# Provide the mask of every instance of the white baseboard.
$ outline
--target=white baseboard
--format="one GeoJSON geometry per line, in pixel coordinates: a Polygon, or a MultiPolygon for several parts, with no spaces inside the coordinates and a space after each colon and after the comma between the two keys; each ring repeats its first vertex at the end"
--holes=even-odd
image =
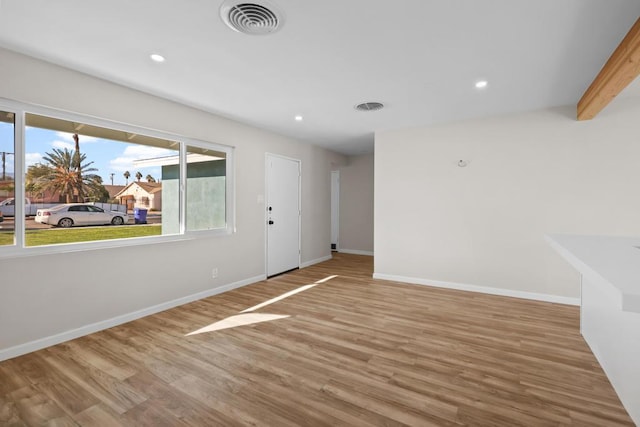
{"type": "Polygon", "coordinates": [[[374,256],[374,252],[372,251],[367,251],[348,249],[344,249],[340,248],[339,247],[338,252],[342,253],[360,255],[370,256],[374,256]]]}
{"type": "Polygon", "coordinates": [[[0,361],[9,359],[54,345],[70,340],[106,329],[166,310],[188,303],[215,295],[261,281],[266,279],[266,275],[261,275],[207,290],[153,306],[105,320],[87,325],[71,330],[15,346],[5,349],[0,349],[0,361]]]}
{"type": "Polygon", "coordinates": [[[332,259],[332,255],[327,255],[327,256],[319,258],[309,261],[303,262],[300,264],[300,268],[305,268],[318,263],[326,261],[332,259]]]}
{"type": "Polygon", "coordinates": [[[374,273],[372,278],[393,281],[451,289],[489,294],[494,295],[505,296],[525,299],[548,302],[578,306],[580,305],[580,298],[565,297],[547,294],[536,293],[476,285],[451,282],[436,281],[424,279],[378,273],[374,273]]]}

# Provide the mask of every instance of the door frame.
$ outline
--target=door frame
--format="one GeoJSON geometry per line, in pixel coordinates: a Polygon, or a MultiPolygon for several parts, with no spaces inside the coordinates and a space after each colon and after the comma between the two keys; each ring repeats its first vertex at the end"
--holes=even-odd
{"type": "Polygon", "coordinates": [[[299,159],[269,152],[265,152],[265,160],[264,164],[265,168],[264,173],[265,178],[264,195],[264,202],[263,206],[264,214],[264,267],[265,277],[268,278],[268,202],[269,178],[268,163],[270,157],[276,157],[282,159],[293,161],[298,163],[299,176],[298,177],[298,208],[299,212],[298,221],[298,268],[300,268],[301,263],[302,221],[303,216],[302,207],[302,161],[299,159]]]}
{"type": "MultiPolygon", "coordinates": [[[[331,173],[331,233],[332,237],[335,228],[336,239],[335,243],[336,245],[335,249],[331,248],[331,251],[339,251],[340,245],[340,197],[340,170],[332,170],[331,173]]],[[[333,245],[333,240],[329,243],[333,245]]]]}

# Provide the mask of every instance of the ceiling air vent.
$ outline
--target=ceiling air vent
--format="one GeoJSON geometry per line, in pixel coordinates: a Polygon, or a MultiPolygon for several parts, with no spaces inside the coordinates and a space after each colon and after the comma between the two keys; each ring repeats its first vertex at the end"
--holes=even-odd
{"type": "Polygon", "coordinates": [[[283,24],[282,14],[272,5],[267,3],[263,0],[259,3],[249,3],[236,0],[224,2],[220,10],[221,16],[223,20],[229,27],[235,31],[251,35],[264,35],[272,33],[278,30],[283,24]]]}
{"type": "Polygon", "coordinates": [[[381,109],[385,106],[381,103],[377,102],[364,102],[366,103],[362,103],[355,106],[355,109],[359,111],[376,111],[381,109]]]}

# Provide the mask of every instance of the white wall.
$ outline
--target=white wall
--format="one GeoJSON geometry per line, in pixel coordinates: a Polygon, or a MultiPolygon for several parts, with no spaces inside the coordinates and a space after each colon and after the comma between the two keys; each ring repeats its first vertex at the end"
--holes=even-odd
{"type": "Polygon", "coordinates": [[[264,173],[265,153],[270,152],[302,160],[302,264],[308,264],[330,256],[330,172],[332,165],[345,163],[344,157],[320,148],[135,91],[66,69],[0,49],[0,97],[56,108],[228,145],[236,146],[236,233],[223,237],[29,257],[0,259],[0,360],[32,347],[30,342],[144,309],[214,288],[262,277],[265,273],[265,228],[264,203],[258,202],[265,192],[264,173]],[[214,266],[219,268],[219,277],[213,280],[209,274],[214,266]]]}
{"type": "Polygon", "coordinates": [[[340,196],[339,229],[340,251],[365,254],[373,254],[374,248],[373,242],[374,182],[374,153],[355,156],[349,156],[347,165],[340,168],[340,196]]]}
{"type": "Polygon", "coordinates": [[[574,106],[439,126],[377,133],[375,164],[375,277],[397,278],[416,283],[438,282],[477,285],[508,294],[534,293],[533,297],[554,296],[576,298],[579,294],[579,275],[547,245],[544,239],[546,233],[600,234],[609,235],[640,235],[640,101],[633,99],[619,99],[591,122],[576,122],[574,106]],[[456,166],[459,159],[469,161],[468,167],[456,166]]]}

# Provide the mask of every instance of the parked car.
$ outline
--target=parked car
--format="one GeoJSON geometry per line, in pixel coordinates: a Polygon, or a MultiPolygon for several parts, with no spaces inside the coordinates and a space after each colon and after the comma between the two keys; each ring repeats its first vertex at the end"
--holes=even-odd
{"type": "Polygon", "coordinates": [[[4,217],[2,211],[0,211],[0,222],[3,222],[4,221],[4,217]]]}
{"type": "Polygon", "coordinates": [[[120,225],[127,223],[130,220],[128,214],[117,211],[112,211],[108,212],[99,207],[89,204],[64,204],[45,209],[38,209],[36,214],[35,221],[39,223],[62,227],[68,227],[84,225],[103,225],[107,224],[120,225]]]}
{"type": "MultiPolygon", "coordinates": [[[[15,198],[11,197],[12,198],[8,198],[0,202],[0,206],[14,206],[15,204],[15,198]]],[[[30,205],[31,203],[30,199],[29,198],[25,198],[25,205],[30,205]]]]}
{"type": "MultiPolygon", "coordinates": [[[[15,216],[15,198],[11,197],[1,201],[0,204],[0,211],[4,216],[11,217],[15,216]]],[[[35,204],[32,204],[30,198],[25,198],[24,207],[24,214],[27,216],[32,216],[36,214],[37,208],[35,204]]]]}

